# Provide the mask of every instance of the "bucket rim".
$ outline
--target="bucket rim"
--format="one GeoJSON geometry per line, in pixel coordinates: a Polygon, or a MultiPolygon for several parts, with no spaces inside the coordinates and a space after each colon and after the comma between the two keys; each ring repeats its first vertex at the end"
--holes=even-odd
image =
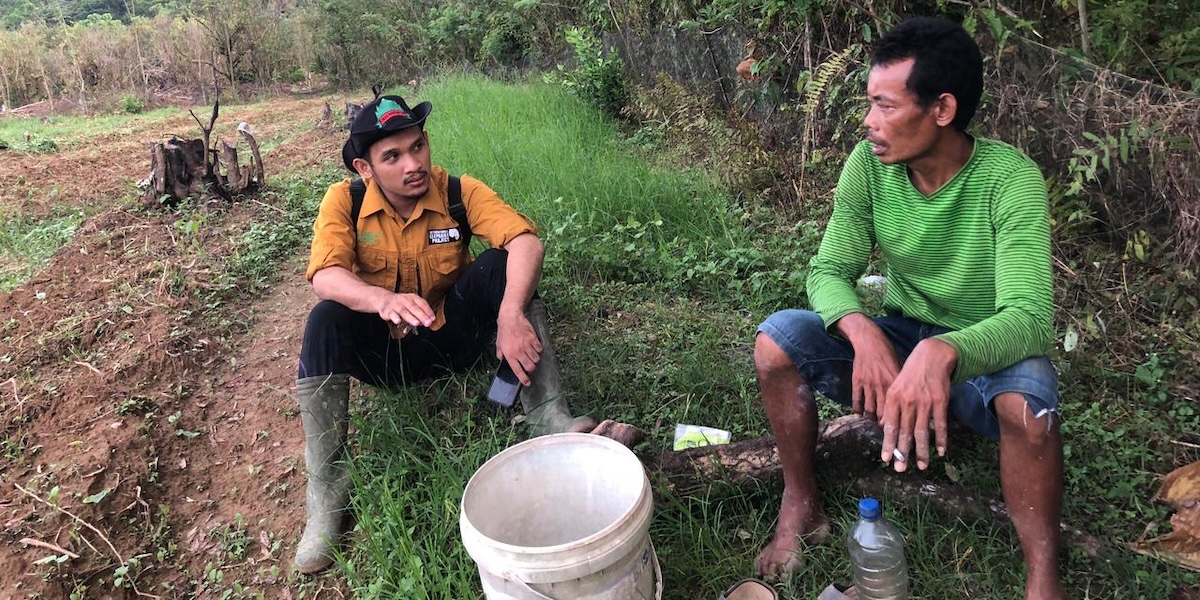
{"type": "MultiPolygon", "coordinates": [[[[465,486],[460,505],[460,529],[465,538],[467,534],[488,540],[487,544],[495,551],[526,556],[545,556],[568,552],[603,540],[619,529],[628,528],[630,522],[634,522],[639,535],[647,533],[653,514],[653,500],[650,481],[640,460],[629,448],[607,437],[586,433],[567,432],[538,437],[523,441],[500,452],[481,465],[465,486]],[[467,498],[480,473],[498,468],[499,464],[517,454],[528,445],[552,446],[576,442],[582,442],[604,447],[626,457],[639,467],[641,474],[639,493],[630,507],[621,517],[589,535],[560,544],[545,546],[524,546],[498,541],[485,534],[477,528],[468,515],[467,498]]],[[[626,544],[618,543],[601,551],[605,555],[626,544]]],[[[599,557],[594,555],[589,559],[595,562],[599,557]]]]}

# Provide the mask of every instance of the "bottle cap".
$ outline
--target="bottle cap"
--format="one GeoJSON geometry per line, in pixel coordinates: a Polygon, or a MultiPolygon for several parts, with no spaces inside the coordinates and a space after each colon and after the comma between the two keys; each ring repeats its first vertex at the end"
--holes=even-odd
{"type": "Polygon", "coordinates": [[[861,518],[872,521],[878,519],[881,514],[881,508],[878,500],[872,497],[868,497],[860,500],[858,504],[859,512],[861,518]]]}

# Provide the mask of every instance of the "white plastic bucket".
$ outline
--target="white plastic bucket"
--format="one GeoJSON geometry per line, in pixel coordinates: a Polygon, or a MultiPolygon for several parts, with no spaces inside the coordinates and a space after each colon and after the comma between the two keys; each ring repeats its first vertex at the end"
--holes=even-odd
{"type": "Polygon", "coordinates": [[[648,533],[653,507],[651,488],[642,464],[628,448],[609,438],[583,433],[565,433],[539,437],[514,445],[488,460],[472,477],[465,488],[461,507],[460,528],[465,548],[477,565],[487,600],[661,600],[662,584],[658,563],[648,533]]]}

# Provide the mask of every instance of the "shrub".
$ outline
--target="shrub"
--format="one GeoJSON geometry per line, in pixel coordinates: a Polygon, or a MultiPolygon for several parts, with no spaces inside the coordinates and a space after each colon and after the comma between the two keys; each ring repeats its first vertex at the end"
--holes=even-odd
{"type": "Polygon", "coordinates": [[[143,112],[145,108],[145,105],[142,99],[132,94],[125,94],[120,101],[120,106],[122,111],[127,114],[139,114],[143,112]]]}
{"type": "Polygon", "coordinates": [[[593,35],[581,28],[571,28],[566,31],[566,40],[573,48],[576,59],[575,69],[569,71],[561,65],[545,77],[547,82],[560,84],[583,100],[612,117],[619,117],[629,100],[629,84],[625,74],[623,61],[610,50],[605,50],[593,35]]]}
{"type": "Polygon", "coordinates": [[[492,25],[482,40],[480,51],[480,57],[485,60],[491,60],[505,66],[512,66],[517,64],[529,54],[533,43],[531,26],[513,12],[502,12],[493,15],[490,20],[492,25]]]}

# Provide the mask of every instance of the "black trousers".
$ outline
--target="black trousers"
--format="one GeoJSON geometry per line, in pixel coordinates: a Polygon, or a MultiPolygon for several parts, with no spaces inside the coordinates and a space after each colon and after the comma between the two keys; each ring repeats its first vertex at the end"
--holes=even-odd
{"type": "Polygon", "coordinates": [[[445,324],[439,329],[416,328],[399,341],[391,337],[387,323],[375,313],[356,312],[335,301],[323,300],[312,309],[307,320],[297,377],[302,378],[344,373],[371,385],[396,388],[449,371],[461,371],[473,365],[494,340],[497,316],[506,285],[507,252],[500,249],[488,249],[480,254],[449,291],[444,302],[445,324]]]}

